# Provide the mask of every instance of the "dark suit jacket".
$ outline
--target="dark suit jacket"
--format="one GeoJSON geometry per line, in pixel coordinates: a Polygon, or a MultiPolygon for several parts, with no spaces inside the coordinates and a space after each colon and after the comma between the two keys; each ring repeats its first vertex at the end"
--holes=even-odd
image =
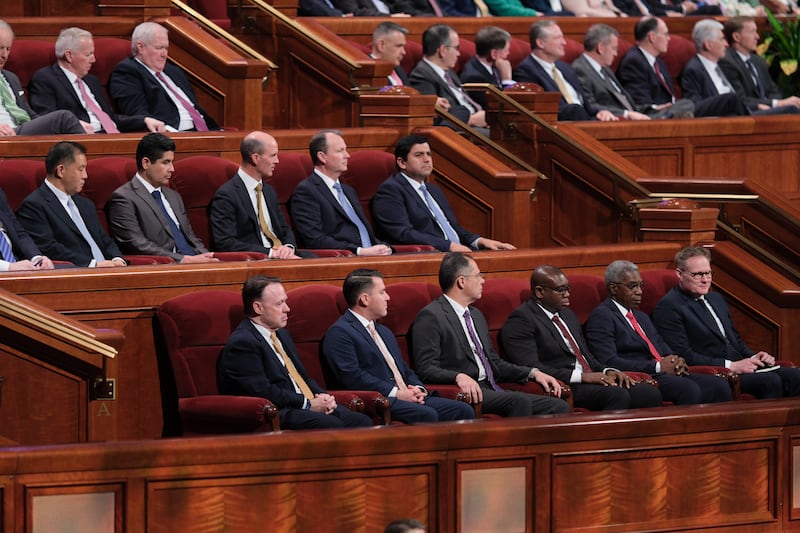
{"type": "Polygon", "coordinates": [[[4,192],[0,189],[0,222],[2,222],[12,246],[12,250],[16,258],[24,260],[28,260],[38,255],[42,255],[39,249],[20,223],[14,214],[9,204],[6,196],[4,192]]]}
{"type": "Polygon", "coordinates": [[[24,95],[24,91],[21,82],[16,74],[4,69],[1,72],[9,84],[15,97],[16,102],[18,106],[26,111],[30,115],[31,119],[35,118],[39,115],[32,109],[24,95]]]}
{"type": "MultiPolygon", "coordinates": [[[[347,311],[329,328],[322,342],[322,355],[335,380],[336,387],[351,390],[368,390],[377,391],[386,396],[397,386],[392,372],[383,355],[367,330],[351,312],[347,311]]],[[[408,385],[422,386],[420,379],[405,363],[394,335],[387,327],[376,322],[376,330],[392,356],[404,381],[408,385]]]]}
{"type": "MultiPolygon", "coordinates": [[[[123,253],[168,256],[179,262],[183,259],[183,254],[174,251],[176,242],[164,215],[160,207],[144,186],[135,177],[114,191],[106,206],[111,234],[118,243],[123,253]]],[[[160,190],[175,214],[179,225],[188,243],[198,253],[204,253],[208,251],[202,242],[194,233],[188,218],[180,193],[163,186],[160,190]]]]}
{"type": "MultiPolygon", "coordinates": [[[[399,172],[391,176],[379,186],[372,201],[372,212],[378,234],[387,241],[394,243],[408,244],[419,243],[431,245],[441,251],[448,251],[450,244],[427,206],[413,188],[399,172]]],[[[469,246],[479,237],[460,226],[454,212],[440,189],[435,184],[425,183],[430,195],[437,202],[460,239],[460,243],[469,246]]]]}
{"type": "Polygon", "coordinates": [[[603,79],[582,53],[571,65],[575,71],[583,86],[585,102],[592,108],[608,110],[616,116],[623,116],[627,108],[609,79],[616,81],[624,96],[634,111],[647,112],[647,106],[637,106],[632,96],[626,91],[613,72],[607,67],[603,67],[604,77],[603,79]]]}
{"type": "MultiPolygon", "coordinates": [[[[78,266],[88,266],[93,259],[90,247],[69,215],[56,196],[48,187],[45,182],[40,187],[32,192],[23,202],[17,212],[17,217],[43,254],[54,260],[68,261],[78,266]]],[[[111,238],[105,232],[97,215],[94,204],[88,199],[76,193],[73,200],[84,222],[106,259],[122,257],[120,250],[111,238]]]]}
{"type": "MultiPolygon", "coordinates": [[[[433,70],[430,65],[423,60],[421,60],[412,71],[409,76],[409,84],[416,89],[422,94],[430,94],[447,99],[451,106],[450,113],[466,123],[469,119],[470,111],[467,107],[460,105],[457,97],[446,81],[433,70]]],[[[455,72],[451,72],[454,82],[458,86],[462,85],[459,79],[455,72]]]]}
{"type": "MultiPolygon", "coordinates": [[[[606,365],[623,370],[642,372],[654,374],[656,361],[651,354],[646,342],[634,331],[626,317],[622,315],[614,302],[609,298],[592,311],[585,325],[586,339],[594,355],[606,365]]],[[[647,314],[634,308],[633,314],[642,329],[661,355],[673,354],[672,349],[661,337],[647,314]]]]}
{"type": "MultiPolygon", "coordinates": [[[[568,384],[575,368],[576,358],[564,341],[555,324],[547,316],[534,299],[529,299],[511,313],[500,332],[498,339],[505,358],[515,364],[537,368],[568,384]]],[[[592,368],[584,371],[603,371],[603,365],[592,356],[581,332],[581,326],[576,314],[567,308],[558,313],[575,339],[582,353],[592,368]]]]}
{"type": "MultiPolygon", "coordinates": [[[[270,250],[262,245],[261,231],[256,212],[254,212],[248,192],[237,173],[221,186],[215,194],[210,204],[209,217],[213,247],[216,251],[255,251],[268,254],[270,250]]],[[[263,183],[262,191],[274,233],[285,244],[297,247],[295,236],[286,220],[280,207],[276,192],[269,184],[263,183]]]]}
{"type": "Polygon", "coordinates": [[[476,6],[473,0],[439,0],[439,5],[445,16],[458,17],[475,17],[477,12],[476,6]]]}
{"type": "MultiPolygon", "coordinates": [[[[180,121],[179,111],[167,92],[153,75],[140,63],[132,57],[128,57],[119,63],[112,72],[109,81],[109,92],[117,108],[122,114],[148,116],[164,121],[168,125],[177,129],[180,121]]],[[[197,104],[197,100],[191,85],[181,69],[174,65],[168,63],[165,67],[164,72],[186,95],[190,101],[202,115],[210,131],[219,129],[217,123],[197,104]]]]}
{"type": "Polygon", "coordinates": [[[414,16],[435,16],[428,0],[384,0],[390,8],[392,13],[405,13],[414,16]]]}
{"type": "MultiPolygon", "coordinates": [[[[541,86],[545,91],[552,92],[560,92],[558,87],[553,79],[531,55],[528,55],[517,67],[513,72],[513,79],[518,82],[522,81],[535,83],[541,86]]],[[[583,106],[590,117],[594,117],[600,110],[590,106],[586,96],[586,92],[578,76],[570,65],[562,61],[556,61],[555,65],[564,78],[566,82],[570,84],[583,99],[583,106]]],[[[561,110],[568,105],[565,99],[562,97],[559,104],[559,109],[561,110]]]]}
{"type": "MultiPolygon", "coordinates": [[[[361,242],[357,226],[351,221],[337,200],[320,177],[313,173],[297,185],[290,201],[291,217],[302,247],[316,249],[345,249],[355,253],[361,242]]],[[[357,192],[350,186],[342,184],[343,192],[366,227],[373,245],[383,243],[376,238],[358,200],[357,192]]]]}
{"type": "Polygon", "coordinates": [[[298,16],[321,16],[341,17],[345,14],[338,8],[329,6],[324,0],[300,0],[298,4],[298,16]]]}
{"type": "Polygon", "coordinates": [[[784,97],[776,83],[771,77],[765,60],[756,54],[750,54],[750,60],[758,75],[759,81],[764,88],[765,98],[761,97],[758,89],[745,63],[734,49],[728,47],[725,57],[719,61],[719,66],[734,88],[737,95],[744,100],[748,108],[755,109],[759,103],[771,105],[773,99],[780,99],[784,97]]]}
{"type": "MultiPolygon", "coordinates": [[[[60,109],[72,111],[81,121],[90,122],[89,114],[80,101],[72,85],[58,63],[42,68],[34,73],[29,85],[31,106],[39,113],[46,113],[60,109]]],[[[83,78],[85,84],[93,94],[100,108],[109,115],[121,132],[138,131],[147,131],[143,115],[131,116],[116,114],[106,97],[104,89],[98,78],[90,73],[83,78]]]]}
{"type": "MultiPolygon", "coordinates": [[[[232,333],[223,349],[217,364],[217,383],[220,394],[250,396],[267,398],[281,410],[292,408],[301,410],[305,404],[304,396],[296,392],[288,372],[272,348],[249,319],[245,318],[232,333]]],[[[305,371],[290,335],[283,328],[276,332],[285,352],[291,359],[301,376],[308,384],[314,394],[325,392],[305,371]]]]}
{"type": "MultiPolygon", "coordinates": [[[[621,60],[616,74],[624,87],[633,98],[636,104],[642,106],[672,102],[673,97],[662,85],[643,53],[638,46],[632,46],[621,60]]],[[[659,58],[655,58],[667,83],[675,95],[675,88],[666,64],[659,58]]]]}
{"type": "MultiPolygon", "coordinates": [[[[473,55],[463,67],[460,78],[463,83],[486,83],[493,84],[501,90],[503,89],[502,84],[498,70],[493,66],[491,74],[480,61],[477,55],[473,55]]],[[[487,100],[486,93],[482,90],[470,91],[468,93],[472,99],[479,103],[482,107],[486,108],[487,100]]]]}
{"type": "MultiPolygon", "coordinates": [[[[413,322],[411,332],[411,348],[416,371],[424,382],[454,384],[458,373],[464,373],[477,380],[479,370],[467,337],[455,312],[444,295],[422,308],[413,322]]],[[[515,365],[499,357],[492,344],[486,320],[477,308],[469,307],[474,327],[497,382],[527,382],[531,367],[515,365]]]]}
{"type": "Polygon", "coordinates": [[[690,99],[696,103],[706,98],[719,95],[719,93],[710,76],[697,55],[695,55],[687,62],[682,71],[680,81],[684,97],[690,99]]]}
{"type": "Polygon", "coordinates": [[[724,359],[738,360],[752,355],[756,353],[744,343],[735,328],[727,305],[722,296],[714,292],[708,293],[705,297],[712,307],[723,325],[729,341],[739,355],[731,358],[727,354],[725,340],[702,302],[696,300],[676,286],[660,300],[653,312],[653,321],[660,332],[670,340],[670,344],[676,354],[683,356],[689,365],[701,365],[724,366],[724,359]]]}

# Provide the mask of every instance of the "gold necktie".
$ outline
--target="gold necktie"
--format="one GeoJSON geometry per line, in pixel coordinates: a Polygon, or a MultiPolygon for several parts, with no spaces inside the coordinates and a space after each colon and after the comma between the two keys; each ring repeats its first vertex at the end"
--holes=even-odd
{"type": "Polygon", "coordinates": [[[380,337],[373,323],[369,323],[367,328],[385,359],[389,367],[393,374],[396,384],[399,389],[406,389],[407,387],[401,375],[394,359],[386,347],[383,341],[380,337]]]}
{"type": "Polygon", "coordinates": [[[282,345],[279,340],[275,331],[271,331],[271,338],[274,348],[282,356],[286,369],[291,377],[300,389],[305,398],[309,400],[313,399],[314,395],[306,381],[301,376],[291,359],[284,350],[282,345]]]}
{"type": "Polygon", "coordinates": [[[555,82],[558,87],[560,92],[565,100],[569,104],[575,104],[579,103],[575,101],[567,87],[566,83],[557,67],[554,64],[552,72],[553,78],[555,82]]]}
{"type": "Polygon", "coordinates": [[[264,212],[263,205],[263,196],[262,194],[263,184],[259,182],[256,188],[257,214],[260,227],[264,234],[271,243],[272,248],[277,248],[283,245],[278,237],[269,229],[264,212]]]}

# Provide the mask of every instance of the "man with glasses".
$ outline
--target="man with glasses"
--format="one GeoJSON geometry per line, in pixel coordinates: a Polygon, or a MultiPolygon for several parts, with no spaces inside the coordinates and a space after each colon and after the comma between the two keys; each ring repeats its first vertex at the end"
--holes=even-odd
{"type": "Polygon", "coordinates": [[[573,401],[575,406],[597,411],[659,406],[663,399],[657,388],[649,384],[633,382],[625,373],[601,363],[590,353],[581,331],[581,325],[575,313],[570,308],[570,289],[568,279],[559,268],[548,265],[536,267],[531,276],[531,298],[515,310],[508,318],[499,335],[499,343],[506,359],[516,364],[533,366],[569,384],[573,392],[573,401]]]}
{"type": "Polygon", "coordinates": [[[775,398],[800,395],[800,369],[790,368],[777,368],[772,372],[776,358],[764,351],[754,351],[743,342],[735,328],[726,302],[721,295],[711,292],[712,272],[710,262],[710,251],[701,247],[687,247],[677,253],[675,259],[678,285],[665,295],[657,305],[653,313],[653,319],[658,330],[668,339],[673,349],[691,365],[724,366],[739,374],[741,391],[762,398],[775,398]]]}
{"type": "Polygon", "coordinates": [[[513,364],[499,357],[493,347],[486,320],[480,311],[470,305],[481,298],[484,279],[473,257],[456,252],[448,252],[443,259],[439,271],[439,282],[443,295],[426,306],[417,315],[411,329],[411,350],[417,373],[424,383],[456,384],[469,398],[470,403],[482,402],[482,412],[512,417],[540,414],[566,413],[569,409],[567,403],[559,398],[505,390],[497,385],[501,382],[524,382],[535,380],[546,390],[560,397],[561,387],[556,379],[534,367],[513,364]]]}
{"type": "Polygon", "coordinates": [[[603,364],[624,370],[642,372],[652,375],[658,383],[663,398],[678,405],[731,401],[732,396],[728,381],[713,375],[689,374],[686,359],[675,354],[668,344],[664,341],[647,315],[638,309],[642,298],[643,282],[637,266],[630,261],[618,260],[608,265],[605,275],[608,298],[590,314],[585,326],[586,339],[593,353],[603,364]]]}

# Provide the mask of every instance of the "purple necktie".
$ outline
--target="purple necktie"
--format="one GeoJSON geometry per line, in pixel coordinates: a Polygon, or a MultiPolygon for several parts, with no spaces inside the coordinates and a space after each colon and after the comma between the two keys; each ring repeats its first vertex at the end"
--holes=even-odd
{"type": "Polygon", "coordinates": [[[157,72],[156,76],[170,91],[173,95],[180,103],[189,114],[197,131],[208,131],[208,127],[202,116],[193,105],[182,96],[163,75],[163,72],[157,72]]]}
{"type": "Polygon", "coordinates": [[[89,95],[86,89],[85,84],[81,78],[76,78],[76,82],[87,109],[89,111],[96,116],[101,125],[102,128],[106,133],[111,134],[119,133],[119,131],[115,124],[109,115],[102,110],[89,95]]]}
{"type": "Polygon", "coordinates": [[[492,369],[481,343],[478,338],[475,332],[469,309],[466,309],[463,315],[469,335],[475,347],[475,351],[485,369],[486,377],[493,390],[501,393],[502,390],[497,384],[494,378],[492,369]]]}

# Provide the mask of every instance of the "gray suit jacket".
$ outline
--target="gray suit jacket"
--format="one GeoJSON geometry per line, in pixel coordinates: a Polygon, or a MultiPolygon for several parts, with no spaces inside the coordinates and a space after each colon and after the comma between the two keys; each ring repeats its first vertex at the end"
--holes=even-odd
{"type": "Polygon", "coordinates": [[[613,79],[621,90],[621,94],[626,98],[633,111],[645,113],[649,106],[637,106],[632,96],[624,89],[614,73],[608,67],[603,67],[604,79],[593,67],[582,53],[571,65],[577,74],[584,88],[584,96],[589,108],[605,109],[611,112],[616,116],[623,116],[627,108],[619,93],[614,87],[609,78],[613,79]]]}
{"type": "MultiPolygon", "coordinates": [[[[116,189],[106,205],[110,232],[125,254],[138,254],[168,256],[177,261],[182,261],[183,255],[175,252],[175,241],[161,208],[146,189],[137,179],[133,179],[116,189]]],[[[162,187],[161,191],[172,209],[189,244],[199,253],[207,253],[207,249],[193,231],[187,216],[184,204],[179,194],[170,188],[162,187]]]]}
{"type": "MultiPolygon", "coordinates": [[[[471,113],[468,108],[460,104],[458,98],[450,87],[433,69],[430,65],[422,59],[411,72],[409,75],[409,84],[416,89],[422,94],[430,95],[432,94],[447,99],[451,106],[450,113],[461,120],[467,122],[471,113]]],[[[453,72],[451,72],[456,84],[460,86],[460,81],[457,75],[453,72]]]]}
{"type": "Polygon", "coordinates": [[[750,60],[758,75],[759,81],[764,87],[764,98],[762,98],[756,85],[745,63],[734,49],[728,48],[724,57],[719,61],[719,65],[723,72],[734,88],[737,95],[744,100],[748,108],[755,109],[759,103],[769,105],[773,99],[780,99],[784,97],[776,83],[771,77],[765,60],[756,54],[750,54],[750,60]]]}

